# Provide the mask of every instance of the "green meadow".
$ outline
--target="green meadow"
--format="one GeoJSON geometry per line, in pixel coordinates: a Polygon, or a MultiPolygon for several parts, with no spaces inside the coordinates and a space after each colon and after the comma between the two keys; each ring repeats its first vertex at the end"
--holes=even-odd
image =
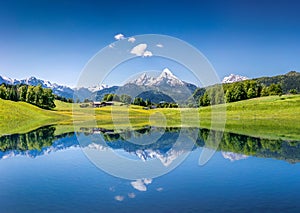
{"type": "Polygon", "coordinates": [[[137,129],[149,125],[175,127],[198,127],[218,129],[223,129],[227,132],[230,132],[252,136],[267,138],[278,138],[290,140],[300,140],[300,95],[286,95],[282,96],[270,96],[220,105],[197,108],[163,108],[146,110],[141,107],[133,105],[122,105],[108,106],[100,108],[80,108],[79,104],[72,104],[59,101],[55,101],[56,107],[54,110],[45,110],[24,102],[16,102],[0,99],[0,135],[19,133],[24,133],[45,125],[56,125],[57,132],[61,133],[73,131],[79,131],[81,127],[100,127],[110,129],[137,129]],[[212,124],[211,119],[214,118],[212,124]]]}

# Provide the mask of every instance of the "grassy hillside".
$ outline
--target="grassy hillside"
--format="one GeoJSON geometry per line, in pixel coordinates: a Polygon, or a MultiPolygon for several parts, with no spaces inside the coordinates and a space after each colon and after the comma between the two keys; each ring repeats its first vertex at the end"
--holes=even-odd
{"type": "MultiPolygon", "coordinates": [[[[253,99],[232,103],[227,104],[226,109],[226,131],[247,135],[264,137],[271,138],[277,138],[296,139],[300,140],[300,95],[286,95],[281,97],[275,96],[265,97],[253,99]]],[[[201,111],[209,110],[206,108],[201,111]]],[[[214,106],[217,108],[221,106],[214,106]]]]}
{"type": "MultiPolygon", "coordinates": [[[[129,124],[133,128],[139,128],[148,125],[176,127],[184,126],[187,127],[199,127],[211,128],[211,122],[212,110],[217,117],[222,114],[222,110],[226,107],[226,126],[225,131],[254,136],[269,138],[296,139],[300,140],[300,95],[286,95],[282,96],[272,96],[253,99],[221,105],[203,107],[199,109],[195,108],[186,108],[182,109],[168,108],[149,110],[145,110],[141,107],[137,106],[110,106],[99,108],[80,108],[78,104],[72,104],[56,101],[56,107],[53,111],[43,110],[32,105],[21,102],[15,102],[0,100],[0,117],[1,121],[0,128],[0,134],[6,134],[27,132],[38,127],[51,124],[59,124],[59,131],[62,132],[66,130],[73,131],[73,120],[77,131],[81,127],[94,127],[96,126],[110,129],[119,128],[128,128],[129,124]],[[74,111],[71,110],[74,106],[74,111]]],[[[214,127],[218,130],[218,125],[214,127]]]]}
{"type": "MultiPolygon", "coordinates": [[[[225,131],[268,138],[296,139],[300,139],[300,95],[286,95],[284,96],[272,96],[253,99],[221,105],[203,107],[199,109],[195,108],[186,108],[182,109],[170,108],[163,108],[152,110],[144,110],[140,107],[136,106],[112,106],[95,109],[80,109],[76,110],[75,121],[83,125],[92,126],[96,123],[91,121],[96,120],[99,127],[108,128],[126,128],[131,124],[133,128],[137,128],[146,125],[177,127],[183,126],[190,127],[199,127],[211,128],[211,123],[212,109],[214,113],[214,116],[218,117],[222,116],[222,110],[226,109],[226,122],[225,131]],[[82,123],[85,119],[86,123],[82,123]],[[87,122],[89,120],[92,122],[87,122]]],[[[217,130],[219,128],[215,122],[214,126],[217,130]]]]}
{"type": "Polygon", "coordinates": [[[67,118],[63,115],[58,114],[52,111],[42,109],[30,104],[23,102],[15,102],[7,100],[0,99],[0,121],[1,119],[0,128],[0,135],[7,134],[20,133],[24,133],[42,126],[51,124],[55,124],[63,121],[63,120],[67,118]]]}

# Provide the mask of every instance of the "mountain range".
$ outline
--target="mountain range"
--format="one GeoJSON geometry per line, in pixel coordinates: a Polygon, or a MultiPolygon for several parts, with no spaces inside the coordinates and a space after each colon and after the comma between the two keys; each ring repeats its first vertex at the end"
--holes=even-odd
{"type": "Polygon", "coordinates": [[[59,85],[55,83],[51,83],[50,81],[44,80],[39,79],[35,77],[32,77],[20,80],[16,79],[9,78],[0,76],[0,84],[4,83],[7,84],[14,85],[21,84],[25,84],[29,85],[36,86],[40,84],[43,88],[51,88],[54,94],[56,94],[56,95],[68,98],[73,98],[73,96],[74,90],[69,87],[61,85],[59,85]]]}
{"type": "MultiPolygon", "coordinates": [[[[35,77],[26,78],[21,80],[0,76],[0,84],[4,83],[12,85],[23,84],[36,86],[41,84],[43,88],[51,88],[54,94],[67,98],[73,98],[83,100],[87,98],[100,101],[106,93],[127,94],[133,97],[140,97],[144,99],[148,99],[155,103],[162,101],[173,102],[180,102],[190,96],[197,89],[196,85],[182,81],[172,73],[170,69],[166,68],[156,77],[150,76],[144,73],[135,79],[128,82],[122,86],[110,86],[102,84],[97,85],[85,88],[84,87],[78,88],[72,88],[45,80],[42,80],[35,77]]],[[[268,86],[272,83],[281,83],[284,93],[286,93],[291,89],[295,88],[300,92],[300,72],[292,71],[286,74],[270,77],[262,77],[253,79],[268,86]]],[[[231,74],[223,78],[222,83],[231,83],[246,80],[249,78],[243,76],[231,74]]]]}
{"type": "Polygon", "coordinates": [[[163,101],[170,102],[174,102],[178,103],[185,101],[187,97],[188,97],[196,90],[197,86],[193,84],[185,82],[181,80],[172,73],[170,69],[166,68],[156,77],[152,77],[144,73],[135,79],[128,82],[122,86],[118,87],[111,88],[107,88],[103,90],[98,91],[95,95],[95,99],[100,101],[107,92],[114,93],[119,95],[123,94],[127,94],[133,97],[139,97],[145,100],[148,99],[152,101],[150,102],[157,103],[163,101]]]}
{"type": "Polygon", "coordinates": [[[181,86],[185,85],[185,82],[184,82],[179,79],[167,68],[164,68],[162,72],[157,78],[149,76],[145,73],[144,72],[141,76],[134,80],[130,81],[129,80],[129,84],[135,84],[139,86],[159,86],[166,85],[175,87],[177,86],[181,86]]]}
{"type": "MultiPolygon", "coordinates": [[[[183,87],[187,87],[192,93],[197,87],[195,85],[184,82],[179,79],[167,68],[165,68],[160,75],[156,78],[148,76],[146,73],[142,75],[136,79],[129,82],[122,86],[113,86],[109,87],[108,85],[101,84],[89,87],[71,88],[67,86],[60,85],[49,81],[40,79],[33,77],[28,78],[19,80],[0,76],[0,84],[4,83],[12,85],[23,84],[31,85],[36,86],[40,84],[44,88],[51,88],[54,94],[67,98],[71,98],[75,97],[81,100],[85,99],[85,98],[101,100],[105,94],[110,93],[116,93],[120,92],[132,94],[133,93],[129,91],[135,91],[146,92],[145,94],[149,99],[149,90],[153,90],[154,86],[156,88],[155,91],[156,95],[160,94],[161,97],[157,101],[166,99],[166,96],[161,93],[167,88],[167,90],[174,89],[180,90],[182,86],[183,87]],[[161,90],[156,90],[159,88],[161,90]]],[[[137,93],[134,97],[139,95],[137,93]]],[[[169,97],[167,100],[171,101],[169,97]]],[[[143,96],[143,94],[140,95],[143,96]]]]}

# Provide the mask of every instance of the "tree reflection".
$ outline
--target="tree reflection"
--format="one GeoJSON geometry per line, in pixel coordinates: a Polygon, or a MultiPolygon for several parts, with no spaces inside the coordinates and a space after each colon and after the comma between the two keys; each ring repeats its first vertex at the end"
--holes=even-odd
{"type": "MultiPolygon", "coordinates": [[[[199,129],[198,136],[194,149],[205,146],[215,148],[216,145],[215,140],[220,140],[218,150],[222,151],[235,153],[250,156],[254,156],[266,158],[273,158],[287,161],[291,163],[300,162],[300,141],[286,141],[282,140],[266,139],[248,136],[225,132],[224,133],[217,131],[206,129],[199,129]]],[[[184,131],[184,134],[193,138],[194,128],[163,128],[147,126],[148,127],[132,131],[124,129],[124,130],[116,132],[112,130],[100,128],[82,128],[81,131],[86,137],[96,134],[100,134],[103,141],[112,149],[122,149],[128,152],[135,152],[139,150],[159,150],[160,153],[165,153],[172,148],[177,141],[180,132],[184,131]],[[161,136],[154,143],[140,144],[130,142],[131,139],[140,139],[145,142],[145,138],[157,132],[162,132],[161,136]]],[[[41,150],[45,147],[53,146],[54,141],[69,136],[73,136],[74,132],[55,135],[55,126],[46,126],[25,134],[21,134],[7,135],[0,137],[0,152],[15,151],[41,150]]],[[[184,141],[181,141],[180,148],[185,151],[184,141]]]]}
{"type": "Polygon", "coordinates": [[[45,147],[51,146],[55,140],[65,137],[65,136],[75,134],[73,133],[66,133],[61,135],[55,136],[55,126],[46,126],[24,134],[19,134],[7,135],[0,137],[0,151],[4,152],[12,150],[22,151],[33,150],[40,150],[45,147]]]}

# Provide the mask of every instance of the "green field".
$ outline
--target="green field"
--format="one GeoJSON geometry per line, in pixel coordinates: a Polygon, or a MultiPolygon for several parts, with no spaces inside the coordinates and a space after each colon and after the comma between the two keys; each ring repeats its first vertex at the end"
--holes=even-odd
{"type": "Polygon", "coordinates": [[[0,135],[18,133],[24,133],[45,125],[57,124],[57,131],[61,133],[74,130],[78,131],[80,127],[94,127],[96,126],[111,129],[140,128],[147,125],[178,127],[199,127],[210,128],[212,124],[214,129],[222,129],[222,122],[217,120],[222,116],[225,116],[224,110],[226,109],[226,120],[225,131],[254,136],[269,138],[296,139],[300,140],[300,95],[287,95],[279,97],[274,96],[259,98],[222,105],[203,107],[199,109],[193,108],[184,108],[182,109],[170,108],[146,110],[138,106],[110,106],[99,108],[80,108],[78,104],[72,104],[56,101],[56,108],[53,110],[44,110],[29,104],[21,102],[14,102],[0,99],[0,117],[1,121],[0,128],[0,135]],[[212,116],[216,117],[216,122],[211,123],[212,116]]]}
{"type": "Polygon", "coordinates": [[[19,133],[23,133],[28,132],[42,126],[61,123],[65,120],[69,119],[69,117],[50,110],[45,110],[24,102],[16,102],[5,100],[0,99],[0,121],[1,119],[0,128],[0,135],[7,134],[19,133]]]}

